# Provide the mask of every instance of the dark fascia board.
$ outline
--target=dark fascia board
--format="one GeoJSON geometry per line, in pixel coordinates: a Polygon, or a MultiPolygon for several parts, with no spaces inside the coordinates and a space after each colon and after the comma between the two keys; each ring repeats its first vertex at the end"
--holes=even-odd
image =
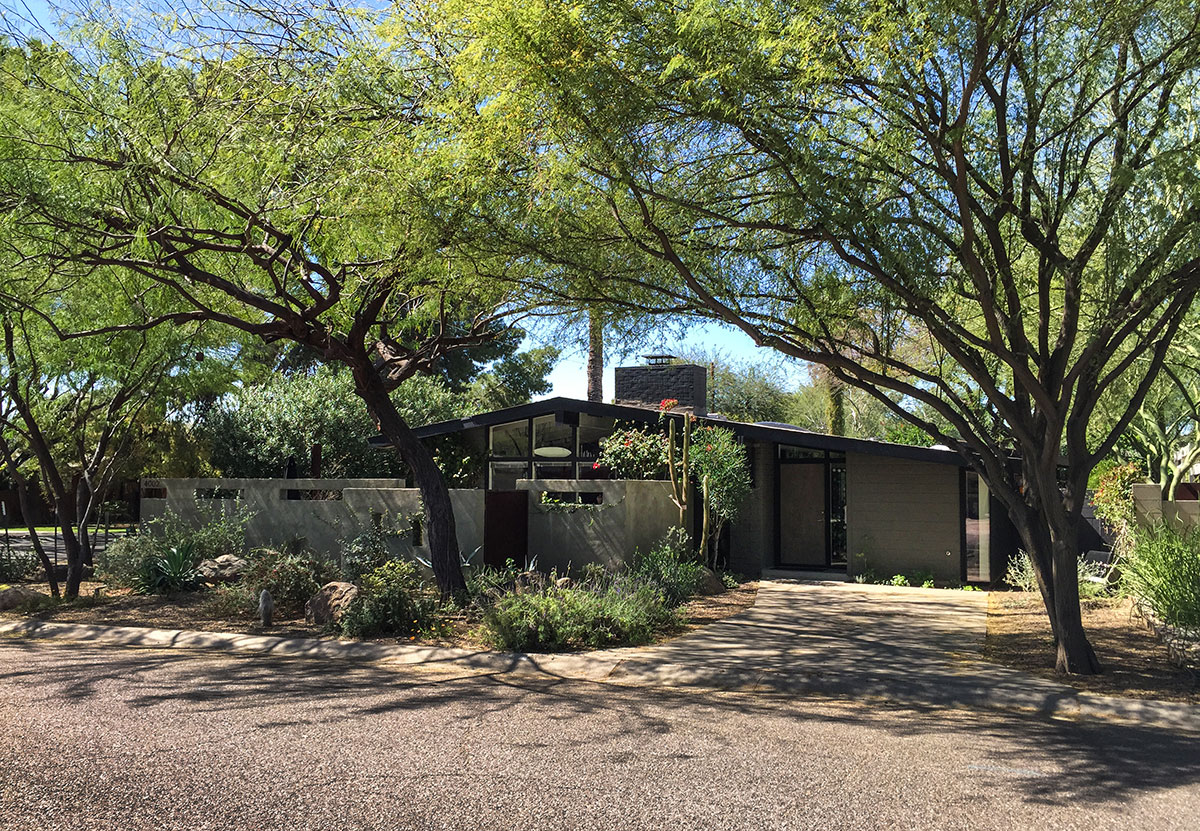
{"type": "MultiPolygon", "coordinates": [[[[703,422],[728,428],[743,438],[814,449],[867,454],[966,467],[964,457],[954,450],[913,446],[874,440],[848,438],[817,433],[796,427],[745,423],[716,418],[701,418],[703,422]]],[[[567,413],[612,418],[623,421],[657,422],[660,413],[654,409],[585,401],[562,397],[555,397],[517,406],[475,415],[467,418],[445,421],[417,428],[413,433],[423,439],[535,417],[554,414],[562,420],[567,413]]],[[[389,446],[384,436],[372,437],[371,444],[378,447],[389,446]]]]}

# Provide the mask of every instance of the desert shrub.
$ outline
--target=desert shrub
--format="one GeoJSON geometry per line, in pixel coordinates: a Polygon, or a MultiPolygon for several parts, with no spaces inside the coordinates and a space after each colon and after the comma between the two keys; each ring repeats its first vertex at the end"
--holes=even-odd
{"type": "Polygon", "coordinates": [[[143,594],[171,594],[186,591],[191,591],[201,588],[202,582],[197,567],[197,561],[194,550],[189,545],[180,545],[163,552],[154,553],[143,560],[134,583],[134,589],[143,594]]]}
{"type": "Polygon", "coordinates": [[[727,571],[722,571],[718,575],[726,589],[736,589],[740,587],[742,580],[739,579],[739,576],[727,571]]]}
{"type": "Polygon", "coordinates": [[[245,585],[256,599],[264,588],[271,593],[275,606],[276,615],[281,618],[294,618],[302,615],[306,603],[320,587],[337,576],[337,570],[335,565],[310,553],[293,553],[270,549],[261,549],[252,553],[250,565],[243,580],[245,585]]]}
{"type": "MultiPolygon", "coordinates": [[[[1004,582],[1016,589],[1026,592],[1035,592],[1039,591],[1036,577],[1031,560],[1026,552],[1020,551],[1016,557],[1011,561],[1004,577],[1004,582]]],[[[1097,582],[1096,578],[1105,578],[1108,570],[1102,565],[1090,562],[1080,557],[1077,561],[1079,592],[1081,599],[1093,598],[1105,593],[1108,588],[1107,582],[1097,582]]]]}
{"type": "Polygon", "coordinates": [[[94,553],[97,575],[108,584],[126,588],[136,588],[148,561],[165,551],[160,540],[150,536],[143,535],[121,537],[112,541],[103,550],[94,553]]]}
{"type": "Polygon", "coordinates": [[[388,561],[391,557],[382,528],[372,526],[366,531],[349,541],[343,549],[340,568],[342,579],[351,582],[358,582],[362,576],[371,572],[388,561]]]}
{"type": "Polygon", "coordinates": [[[204,600],[204,610],[215,617],[228,619],[251,618],[255,616],[257,611],[258,596],[243,582],[215,586],[207,595],[204,600]]]}
{"type": "Polygon", "coordinates": [[[649,642],[657,631],[676,622],[676,613],[664,602],[662,593],[653,586],[618,577],[606,588],[599,590],[589,587],[556,588],[507,594],[485,611],[485,624],[492,641],[501,648],[519,651],[557,651],[573,649],[642,644],[649,642]]]}
{"type": "Polygon", "coordinates": [[[908,587],[910,584],[908,578],[902,574],[895,574],[890,581],[890,585],[898,587],[908,587]]]}
{"type": "Polygon", "coordinates": [[[1150,608],[1158,618],[1173,626],[1188,627],[1200,627],[1200,532],[1195,529],[1180,533],[1163,524],[1139,532],[1120,564],[1122,589],[1150,608]]]}
{"type": "Polygon", "coordinates": [[[35,554],[16,550],[11,548],[0,549],[0,583],[20,581],[40,568],[35,554]]]}
{"type": "Polygon", "coordinates": [[[254,514],[239,503],[232,511],[221,508],[202,511],[200,524],[194,524],[169,511],[163,517],[148,521],[144,526],[143,534],[156,539],[164,550],[181,546],[189,546],[194,553],[197,562],[215,558],[225,554],[244,555],[246,551],[245,529],[254,514]]]}
{"type": "Polygon", "coordinates": [[[672,608],[678,607],[696,592],[703,573],[703,566],[692,558],[689,537],[683,529],[674,528],[652,549],[646,553],[636,552],[632,562],[631,573],[635,578],[656,588],[661,592],[665,603],[672,608]]]}
{"type": "Polygon", "coordinates": [[[363,576],[359,595],[350,606],[341,622],[343,634],[354,637],[381,635],[417,636],[435,634],[444,626],[444,611],[437,594],[422,583],[417,566],[412,562],[401,560],[390,560],[363,576]]]}

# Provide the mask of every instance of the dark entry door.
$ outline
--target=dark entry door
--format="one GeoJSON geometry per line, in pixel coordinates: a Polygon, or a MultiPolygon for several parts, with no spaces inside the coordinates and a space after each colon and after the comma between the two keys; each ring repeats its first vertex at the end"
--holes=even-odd
{"type": "Polygon", "coordinates": [[[826,466],[822,463],[780,464],[779,471],[780,501],[780,551],[779,562],[781,566],[799,566],[824,567],[828,564],[827,553],[827,520],[826,466]]]}
{"type": "Polygon", "coordinates": [[[487,566],[504,567],[507,560],[511,559],[522,569],[526,564],[528,553],[528,491],[485,491],[483,559],[487,566]]]}

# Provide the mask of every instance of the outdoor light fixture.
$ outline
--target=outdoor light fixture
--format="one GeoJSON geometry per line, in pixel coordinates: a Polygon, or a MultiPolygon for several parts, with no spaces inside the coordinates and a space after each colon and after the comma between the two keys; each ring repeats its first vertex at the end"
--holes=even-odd
{"type": "Polygon", "coordinates": [[[568,448],[558,447],[542,447],[534,450],[534,455],[538,457],[547,458],[563,458],[571,456],[571,452],[568,448]]]}

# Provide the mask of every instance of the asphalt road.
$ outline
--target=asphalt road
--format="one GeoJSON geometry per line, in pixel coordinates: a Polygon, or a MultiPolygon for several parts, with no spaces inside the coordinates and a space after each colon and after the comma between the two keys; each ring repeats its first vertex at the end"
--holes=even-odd
{"type": "Polygon", "coordinates": [[[1200,737],[1151,728],[1053,722],[1001,714],[911,709],[775,696],[634,688],[546,678],[477,675],[311,661],[8,640],[0,643],[0,828],[34,831],[57,829],[622,829],[1138,829],[1195,829],[1200,809],[1200,737]]]}

